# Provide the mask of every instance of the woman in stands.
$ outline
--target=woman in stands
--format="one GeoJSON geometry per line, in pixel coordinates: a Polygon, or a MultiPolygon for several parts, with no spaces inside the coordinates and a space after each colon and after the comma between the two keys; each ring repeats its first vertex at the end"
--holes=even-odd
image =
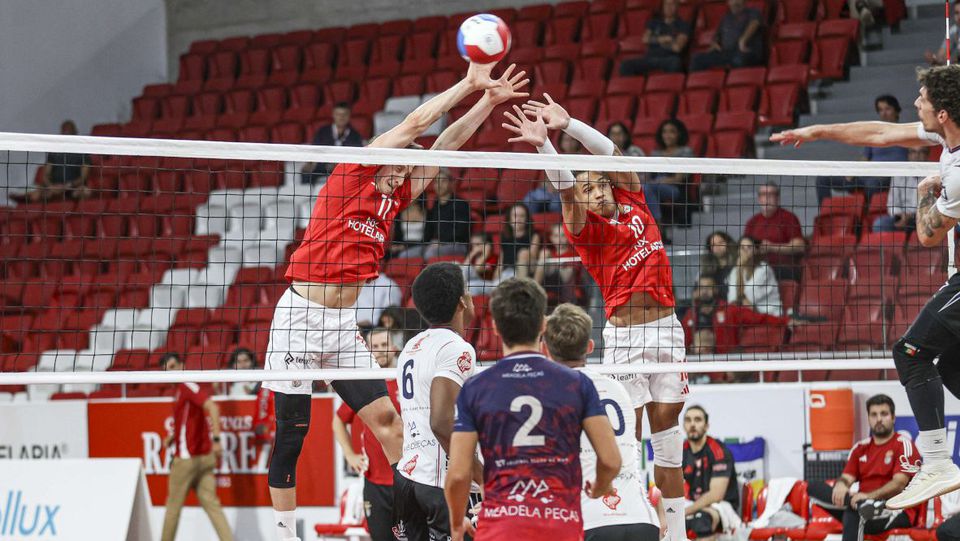
{"type": "Polygon", "coordinates": [[[717,230],[713,232],[707,237],[704,254],[701,258],[700,267],[700,276],[712,276],[718,284],[725,284],[730,272],[736,263],[737,255],[734,248],[735,242],[733,238],[724,231],[717,230]]]}
{"type": "Polygon", "coordinates": [[[737,264],[728,275],[727,282],[727,300],[729,304],[741,306],[750,308],[759,313],[776,316],[782,316],[782,304],[779,292],[779,287],[772,268],[761,259],[759,241],[750,237],[740,238],[737,264]]]}
{"type": "Polygon", "coordinates": [[[500,236],[500,264],[503,270],[521,278],[531,277],[533,273],[533,265],[538,260],[541,249],[541,240],[539,235],[534,231],[532,219],[529,211],[525,205],[518,203],[511,206],[506,213],[507,218],[503,223],[500,236]]]}

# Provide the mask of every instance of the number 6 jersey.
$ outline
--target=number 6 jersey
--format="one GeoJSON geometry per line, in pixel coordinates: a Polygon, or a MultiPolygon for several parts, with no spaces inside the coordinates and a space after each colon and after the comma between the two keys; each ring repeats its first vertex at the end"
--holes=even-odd
{"type": "Polygon", "coordinates": [[[443,488],[447,466],[447,455],[432,432],[430,421],[431,403],[431,386],[434,378],[440,377],[449,379],[462,387],[467,379],[475,374],[475,349],[455,332],[446,328],[432,328],[419,334],[409,341],[398,358],[397,382],[399,387],[398,395],[402,420],[404,424],[403,453],[398,466],[399,473],[412,481],[426,485],[443,488]]]}

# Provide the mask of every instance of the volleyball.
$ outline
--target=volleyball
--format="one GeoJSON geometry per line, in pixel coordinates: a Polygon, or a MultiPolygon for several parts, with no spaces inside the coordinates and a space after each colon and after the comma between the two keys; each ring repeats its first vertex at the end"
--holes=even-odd
{"type": "Polygon", "coordinates": [[[501,60],[509,51],[511,43],[511,35],[509,29],[502,19],[492,14],[479,14],[469,18],[461,24],[457,37],[457,46],[462,57],[466,60],[482,64],[492,63],[501,60]]]}

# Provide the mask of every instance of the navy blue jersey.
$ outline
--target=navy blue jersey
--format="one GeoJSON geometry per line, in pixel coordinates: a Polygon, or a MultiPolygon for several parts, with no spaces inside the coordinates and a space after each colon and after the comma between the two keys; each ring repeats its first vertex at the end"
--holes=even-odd
{"type": "Polygon", "coordinates": [[[583,420],[589,417],[606,415],[592,381],[585,375],[554,362],[536,353],[519,353],[507,357],[466,382],[458,398],[455,432],[477,432],[484,460],[484,501],[480,517],[477,540],[514,538],[519,539],[549,538],[553,541],[582,538],[580,495],[583,484],[579,456],[583,420]]]}

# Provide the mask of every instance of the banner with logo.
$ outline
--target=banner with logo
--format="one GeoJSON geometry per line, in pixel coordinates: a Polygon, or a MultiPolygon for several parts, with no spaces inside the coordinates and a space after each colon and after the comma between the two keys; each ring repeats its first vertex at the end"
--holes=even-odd
{"type": "Polygon", "coordinates": [[[0,405],[0,460],[25,460],[83,458],[87,458],[87,433],[85,429],[87,422],[87,404],[82,401],[56,401],[52,402],[34,402],[0,405]]]}
{"type": "MultiPolygon", "coordinates": [[[[173,424],[173,403],[169,401],[138,401],[134,402],[112,401],[88,403],[89,457],[133,457],[142,459],[153,504],[161,506],[166,502],[170,457],[162,443],[173,424]]],[[[272,446],[256,441],[253,428],[256,401],[248,399],[215,400],[220,410],[222,454],[217,472],[218,495],[223,506],[271,506],[266,475],[272,446]]],[[[333,397],[315,397],[312,401],[311,424],[297,467],[297,496],[299,506],[335,506],[335,482],[333,439],[331,428],[333,409],[333,397]]],[[[187,505],[198,505],[196,498],[192,492],[188,497],[187,505]]]]}
{"type": "Polygon", "coordinates": [[[0,539],[37,540],[62,539],[95,539],[99,541],[120,541],[151,538],[145,490],[142,480],[142,468],[139,460],[121,459],[99,460],[66,459],[56,460],[0,461],[0,539]]]}

